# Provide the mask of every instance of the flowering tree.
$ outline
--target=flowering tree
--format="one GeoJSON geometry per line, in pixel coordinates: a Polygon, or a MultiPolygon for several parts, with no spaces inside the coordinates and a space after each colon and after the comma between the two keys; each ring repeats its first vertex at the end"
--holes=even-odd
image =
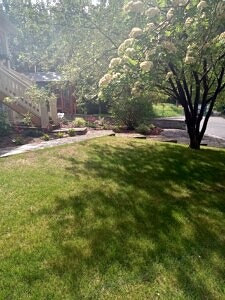
{"type": "Polygon", "coordinates": [[[124,13],[131,18],[136,18],[138,24],[131,31],[128,38],[118,47],[118,57],[113,59],[110,64],[108,72],[99,82],[101,96],[110,95],[115,98],[125,91],[129,97],[146,96],[155,88],[159,89],[169,96],[177,100],[183,106],[186,119],[188,132],[190,139],[190,147],[194,149],[200,149],[200,144],[205,132],[209,118],[218,95],[225,89],[225,26],[224,22],[225,14],[225,2],[221,0],[208,0],[204,1],[194,0],[155,0],[153,5],[148,1],[130,1],[124,7],[124,13]]]}

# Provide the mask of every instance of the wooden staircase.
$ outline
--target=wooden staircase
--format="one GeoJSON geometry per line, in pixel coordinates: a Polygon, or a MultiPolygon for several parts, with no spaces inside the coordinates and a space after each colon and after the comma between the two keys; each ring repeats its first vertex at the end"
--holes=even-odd
{"type": "Polygon", "coordinates": [[[31,116],[31,120],[33,124],[39,127],[45,128],[49,128],[49,117],[52,117],[53,121],[57,119],[57,112],[58,111],[54,110],[55,116],[49,116],[46,103],[40,103],[42,104],[35,103],[30,101],[24,97],[26,90],[35,83],[24,75],[2,65],[0,65],[0,100],[2,102],[13,110],[21,115],[25,115],[28,112],[31,116]],[[4,101],[5,97],[9,97],[16,100],[14,101],[4,101]]]}

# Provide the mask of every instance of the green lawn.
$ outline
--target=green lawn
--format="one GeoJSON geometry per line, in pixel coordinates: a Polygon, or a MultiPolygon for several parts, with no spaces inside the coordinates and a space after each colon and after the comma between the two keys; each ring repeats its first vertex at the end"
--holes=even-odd
{"type": "Polygon", "coordinates": [[[79,299],[225,299],[225,151],[213,149],[194,151],[183,146],[139,140],[122,139],[109,137],[89,141],[77,144],[24,154],[0,160],[0,287],[0,299],[61,299],[71,300],[79,299]]]}
{"type": "Polygon", "coordinates": [[[153,107],[154,115],[157,117],[172,117],[179,116],[184,114],[183,112],[183,108],[181,106],[177,106],[173,104],[167,103],[157,103],[159,104],[154,104],[153,107]]]}

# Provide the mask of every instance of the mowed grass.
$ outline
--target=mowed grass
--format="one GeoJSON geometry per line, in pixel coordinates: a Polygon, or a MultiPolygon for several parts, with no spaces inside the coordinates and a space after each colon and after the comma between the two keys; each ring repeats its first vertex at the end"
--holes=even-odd
{"type": "Polygon", "coordinates": [[[174,117],[184,115],[183,108],[181,106],[177,106],[173,104],[167,103],[158,103],[153,105],[153,110],[155,117],[174,117]]]}
{"type": "Polygon", "coordinates": [[[139,140],[123,139],[111,137],[88,141],[78,144],[19,155],[0,160],[0,295],[0,299],[156,299],[225,299],[225,150],[206,149],[194,151],[183,146],[139,140]]]}

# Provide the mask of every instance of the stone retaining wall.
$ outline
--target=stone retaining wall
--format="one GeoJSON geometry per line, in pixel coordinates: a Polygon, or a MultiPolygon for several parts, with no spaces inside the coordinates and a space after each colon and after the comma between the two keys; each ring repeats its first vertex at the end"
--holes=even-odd
{"type": "Polygon", "coordinates": [[[152,122],[154,125],[163,129],[179,129],[186,130],[186,124],[184,120],[178,119],[162,118],[158,118],[153,120],[152,121],[152,122]]]}

